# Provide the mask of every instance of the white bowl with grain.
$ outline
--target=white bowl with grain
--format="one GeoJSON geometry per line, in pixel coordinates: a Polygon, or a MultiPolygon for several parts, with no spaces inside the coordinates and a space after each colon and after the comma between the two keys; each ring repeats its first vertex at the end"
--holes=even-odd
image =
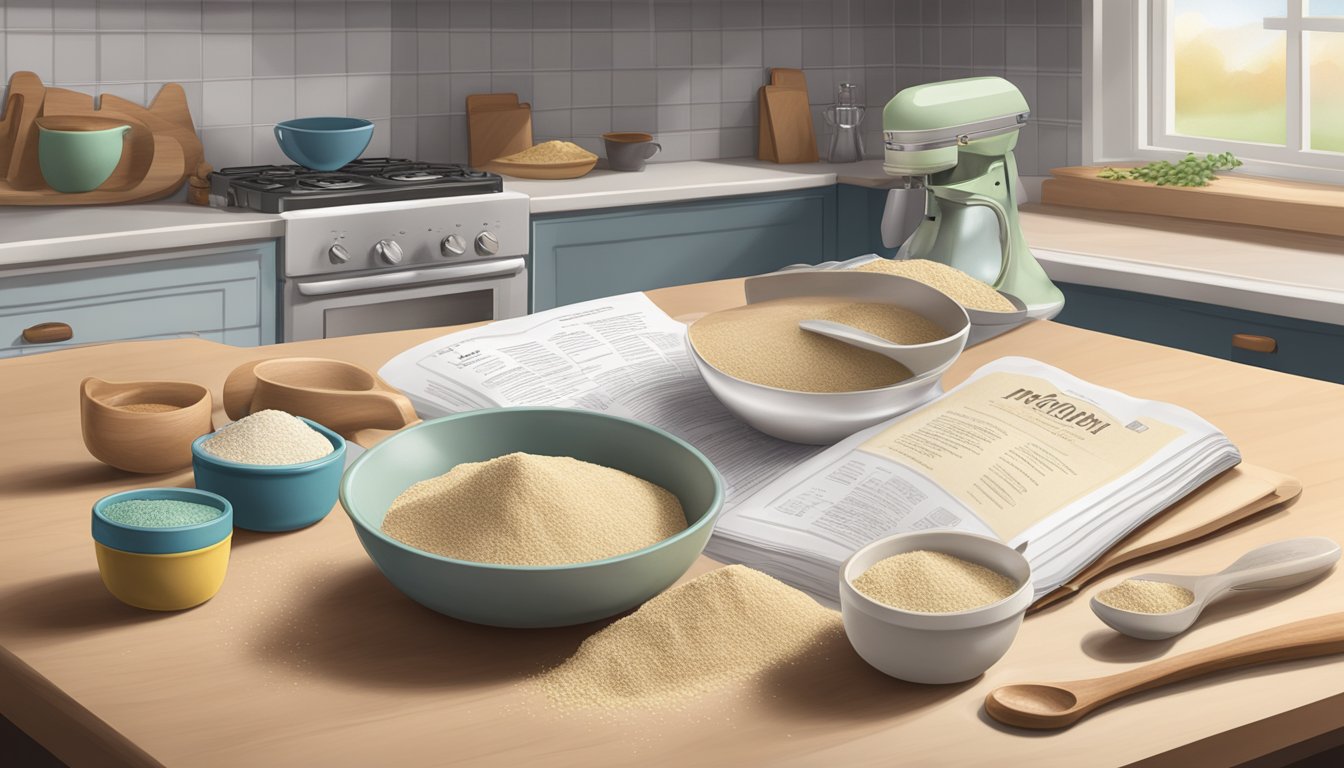
{"type": "Polygon", "coordinates": [[[872,543],[856,551],[841,568],[839,581],[841,610],[846,634],[857,653],[873,667],[890,676],[915,683],[948,684],[974,679],[998,661],[1011,646],[1034,594],[1029,563],[1022,554],[994,538],[957,530],[936,530],[894,535],[872,543]],[[937,613],[907,610],[880,602],[857,589],[853,582],[879,562],[893,556],[918,551],[943,553],[988,569],[1012,580],[1018,586],[1008,597],[967,610],[937,613]]]}
{"type": "Polygon", "coordinates": [[[916,313],[941,327],[947,336],[935,342],[943,355],[932,363],[908,364],[912,377],[888,386],[840,392],[808,392],[769,386],[726,373],[707,361],[692,339],[696,323],[692,323],[686,342],[689,354],[710,390],[730,412],[761,432],[788,441],[809,444],[829,444],[926,403],[941,394],[941,376],[954,363],[965,346],[970,329],[969,317],[961,305],[941,292],[915,280],[892,275],[838,271],[776,272],[748,279],[745,284],[747,305],[785,298],[837,298],[854,302],[888,304],[916,313]]]}

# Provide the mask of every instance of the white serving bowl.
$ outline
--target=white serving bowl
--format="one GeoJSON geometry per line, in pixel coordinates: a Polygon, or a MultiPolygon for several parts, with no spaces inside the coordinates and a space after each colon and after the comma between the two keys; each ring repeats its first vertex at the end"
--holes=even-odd
{"type": "Polygon", "coordinates": [[[954,343],[936,342],[945,354],[932,365],[903,361],[915,376],[893,386],[850,392],[818,393],[787,390],[754,383],[726,374],[708,363],[699,353],[687,334],[687,346],[691,357],[711,391],[736,416],[762,432],[787,441],[810,444],[829,444],[918,406],[941,394],[941,377],[964,349],[970,328],[969,317],[961,305],[940,292],[917,281],[893,275],[839,271],[778,272],[748,279],[745,284],[748,305],[778,298],[825,297],[898,306],[924,316],[947,330],[954,343]]]}
{"type": "Polygon", "coordinates": [[[974,679],[998,661],[1008,650],[1033,599],[1030,566],[1023,555],[994,538],[961,531],[939,530],[895,535],[866,545],[849,558],[840,571],[840,602],[845,631],[853,647],[866,662],[883,673],[912,683],[947,684],[974,679]],[[851,582],[879,561],[897,554],[920,550],[941,552],[978,564],[1014,579],[1020,586],[1011,596],[994,603],[966,611],[947,613],[911,612],[880,603],[858,592],[851,582]]]}

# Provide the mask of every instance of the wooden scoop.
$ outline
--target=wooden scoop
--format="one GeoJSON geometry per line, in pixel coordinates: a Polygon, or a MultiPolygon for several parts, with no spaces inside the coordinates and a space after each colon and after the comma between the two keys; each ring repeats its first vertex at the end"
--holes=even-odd
{"type": "Polygon", "coordinates": [[[332,359],[292,357],[251,361],[236,368],[226,379],[223,395],[225,411],[230,418],[236,420],[259,410],[274,409],[311,419],[347,437],[363,429],[394,430],[420,422],[409,399],[372,373],[356,364],[332,359]]]}
{"type": "Polygon", "coordinates": [[[985,709],[992,718],[1009,725],[1033,729],[1055,729],[1070,726],[1100,706],[1132,694],[1214,672],[1278,661],[1308,658],[1344,652],[1344,613],[1335,613],[1258,632],[1198,650],[1161,660],[1109,676],[1068,682],[1015,684],[998,688],[986,696],[985,709]]]}

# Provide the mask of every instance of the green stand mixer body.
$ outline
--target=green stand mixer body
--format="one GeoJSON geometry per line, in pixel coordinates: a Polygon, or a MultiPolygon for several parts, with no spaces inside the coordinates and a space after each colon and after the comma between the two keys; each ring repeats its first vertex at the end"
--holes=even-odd
{"type": "Polygon", "coordinates": [[[1062,309],[1064,298],[1033,256],[1021,233],[1015,192],[1018,174],[1012,150],[1029,110],[1024,97],[1011,83],[999,77],[981,77],[927,84],[904,89],[884,107],[884,170],[894,176],[923,176],[926,199],[924,219],[902,247],[897,258],[934,260],[955,267],[1024,302],[1031,317],[1050,318],[1062,309]]]}

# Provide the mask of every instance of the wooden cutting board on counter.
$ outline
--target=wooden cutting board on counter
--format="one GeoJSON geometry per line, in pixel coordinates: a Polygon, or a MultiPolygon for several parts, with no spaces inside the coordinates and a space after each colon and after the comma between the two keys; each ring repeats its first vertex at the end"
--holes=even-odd
{"type": "Polygon", "coordinates": [[[1301,482],[1290,476],[1254,465],[1243,464],[1222,474],[1138,528],[1067,583],[1036,601],[1030,611],[1036,611],[1073,596],[1104,575],[1127,563],[1156,554],[1171,551],[1220,532],[1261,512],[1294,502],[1303,490],[1301,482]]]}
{"type": "Polygon", "coordinates": [[[492,160],[517,153],[529,148],[533,145],[530,103],[519,103],[517,93],[496,94],[474,94],[467,97],[466,103],[468,124],[469,164],[475,168],[482,168],[492,160]]]}
{"type": "Polygon", "coordinates": [[[182,86],[172,83],[163,86],[148,108],[111,94],[103,95],[96,110],[92,95],[66,89],[45,87],[32,72],[17,72],[10,78],[6,108],[0,123],[0,205],[80,205],[142,202],[172,195],[204,160],[203,146],[197,136],[182,86]],[[95,190],[79,193],[61,193],[45,185],[38,159],[37,117],[77,117],[81,116],[110,118],[132,127],[124,146],[121,160],[109,178],[95,190]]]}
{"type": "Polygon", "coordinates": [[[758,95],[759,117],[758,140],[758,159],[781,163],[817,162],[819,158],[805,75],[802,70],[789,68],[772,68],[771,73],[771,84],[761,88],[758,95]]]}

